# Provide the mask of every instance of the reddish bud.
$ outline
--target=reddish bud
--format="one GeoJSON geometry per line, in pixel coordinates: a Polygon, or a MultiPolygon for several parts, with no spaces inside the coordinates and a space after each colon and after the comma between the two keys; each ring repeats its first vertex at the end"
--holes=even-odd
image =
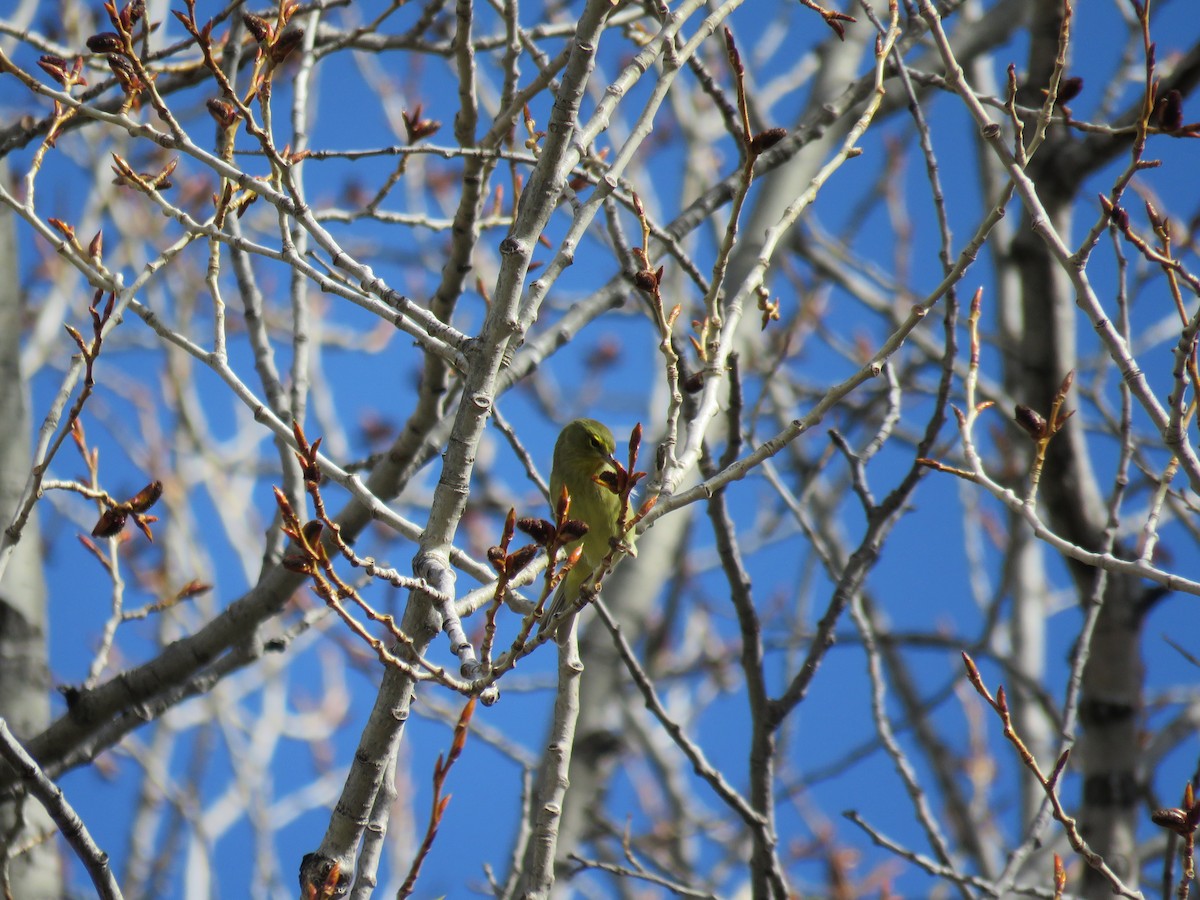
{"type": "Polygon", "coordinates": [[[1189,822],[1189,816],[1180,808],[1166,808],[1157,810],[1151,814],[1151,821],[1158,826],[1166,828],[1181,836],[1186,837],[1195,830],[1195,825],[1189,822]]]}
{"type": "Polygon", "coordinates": [[[285,556],[281,561],[281,565],[289,571],[300,574],[309,574],[314,570],[311,561],[305,556],[298,554],[290,554],[285,556]]]}
{"type": "Polygon", "coordinates": [[[566,518],[569,513],[571,503],[569,493],[564,485],[558,497],[551,497],[555,504],[555,518],[556,522],[561,522],[566,518]]]}
{"type": "Polygon", "coordinates": [[[784,128],[772,128],[759,133],[752,138],[750,142],[750,150],[751,154],[756,156],[764,152],[777,144],[787,136],[787,130],[784,128]]]}
{"type": "Polygon", "coordinates": [[[136,80],[137,76],[136,71],[130,62],[125,57],[115,54],[111,54],[107,57],[107,61],[114,74],[123,81],[129,81],[136,80]]]}
{"type": "Polygon", "coordinates": [[[269,41],[272,35],[272,27],[266,20],[256,15],[249,13],[245,13],[242,18],[243,22],[248,30],[260,45],[266,45],[269,41]]]}
{"type": "Polygon", "coordinates": [[[60,57],[49,55],[43,55],[38,60],[38,65],[49,75],[60,84],[66,86],[69,81],[68,63],[60,57]]]}
{"type": "Polygon", "coordinates": [[[122,10],[120,17],[121,25],[128,31],[144,16],[145,10],[145,4],[144,0],[131,0],[122,10]]]}
{"type": "Polygon", "coordinates": [[[1152,226],[1155,230],[1159,230],[1163,228],[1164,224],[1164,220],[1150,200],[1145,200],[1145,207],[1147,216],[1152,226]]]}
{"type": "Polygon", "coordinates": [[[240,118],[240,113],[234,105],[226,101],[211,97],[206,103],[206,107],[210,115],[223,127],[227,128],[233,125],[240,118]]]}
{"type": "Polygon", "coordinates": [[[656,505],[660,495],[654,495],[643,502],[637,512],[637,517],[640,518],[648,514],[656,505]]]}
{"type": "Polygon", "coordinates": [[[426,137],[431,136],[441,128],[441,122],[436,120],[422,118],[422,105],[419,104],[411,114],[407,110],[401,114],[404,121],[409,145],[411,145],[426,137]]]}
{"type": "Polygon", "coordinates": [[[134,517],[134,523],[142,532],[149,541],[153,543],[153,535],[149,526],[151,524],[158,521],[158,517],[147,515],[138,515],[134,517]]]}
{"type": "Polygon", "coordinates": [[[605,470],[594,475],[592,479],[595,483],[604,487],[615,494],[620,494],[620,486],[618,477],[615,471],[605,470]]]}
{"type": "Polygon", "coordinates": [[[178,157],[173,157],[157,175],[153,176],[150,180],[153,187],[160,190],[164,190],[172,187],[172,182],[169,177],[174,171],[178,164],[178,157]]]}
{"type": "Polygon", "coordinates": [[[161,496],[163,491],[162,482],[156,480],[145,487],[123,505],[133,512],[138,513],[143,513],[153,506],[161,496]]]}
{"type": "Polygon", "coordinates": [[[1026,405],[1016,405],[1014,419],[1020,427],[1036,440],[1040,440],[1046,436],[1048,426],[1044,417],[1026,405]]]}
{"type": "Polygon", "coordinates": [[[1174,88],[1166,94],[1159,102],[1157,106],[1157,114],[1160,127],[1166,131],[1178,131],[1183,125],[1182,93],[1174,88]]]}
{"type": "Polygon", "coordinates": [[[552,523],[544,519],[529,517],[523,517],[516,520],[516,527],[531,537],[534,541],[543,546],[548,545],[555,535],[555,528],[552,523]]]}
{"type": "Polygon", "coordinates": [[[69,240],[73,240],[75,236],[74,227],[59,219],[51,217],[47,221],[66,238],[69,240]]]}
{"type": "Polygon", "coordinates": [[[1084,82],[1083,78],[1078,76],[1073,76],[1062,79],[1060,83],[1057,98],[1059,104],[1064,104],[1069,102],[1078,96],[1082,91],[1084,82]]]}
{"type": "Polygon", "coordinates": [[[597,371],[609,368],[621,358],[621,343],[614,339],[601,337],[589,352],[585,360],[585,367],[591,371],[597,371]]]}
{"type": "Polygon", "coordinates": [[[120,507],[112,507],[104,512],[98,520],[91,533],[93,537],[102,538],[108,538],[117,535],[125,526],[128,516],[128,512],[120,507]]]}
{"type": "Polygon", "coordinates": [[[510,576],[514,575],[526,567],[538,553],[538,546],[530,544],[520,548],[505,559],[505,566],[507,571],[510,576]]]}
{"type": "Polygon", "coordinates": [[[1057,393],[1061,396],[1065,396],[1070,390],[1073,384],[1075,374],[1075,370],[1071,369],[1065,375],[1061,383],[1057,393]]]}
{"type": "Polygon", "coordinates": [[[654,294],[657,290],[659,282],[654,272],[647,270],[641,270],[634,275],[634,282],[637,287],[644,292],[654,294]]]}
{"type": "Polygon", "coordinates": [[[123,89],[127,93],[137,93],[144,87],[133,66],[123,55],[109,54],[106,58],[107,63],[123,89]]]}
{"type": "Polygon", "coordinates": [[[307,522],[302,529],[303,538],[309,547],[316,547],[320,542],[324,527],[324,524],[319,520],[315,519],[307,522]]]}
{"type": "Polygon", "coordinates": [[[192,580],[177,591],[175,597],[176,600],[184,600],[212,590],[212,586],[197,580],[192,580]]]}
{"type": "Polygon", "coordinates": [[[501,543],[507,547],[515,531],[516,517],[515,508],[511,507],[506,515],[502,535],[501,543]]]}
{"type": "Polygon", "coordinates": [[[569,543],[579,539],[586,535],[589,530],[589,526],[585,523],[576,519],[568,519],[563,522],[560,535],[564,543],[569,543]]]}
{"type": "Polygon", "coordinates": [[[304,30],[300,28],[292,28],[282,33],[268,51],[268,56],[273,66],[279,66],[304,40],[304,30]]]}
{"type": "Polygon", "coordinates": [[[125,46],[119,35],[113,32],[100,32],[88,38],[86,42],[87,47],[92,53],[103,54],[114,53],[122,55],[125,51],[125,46]]]}

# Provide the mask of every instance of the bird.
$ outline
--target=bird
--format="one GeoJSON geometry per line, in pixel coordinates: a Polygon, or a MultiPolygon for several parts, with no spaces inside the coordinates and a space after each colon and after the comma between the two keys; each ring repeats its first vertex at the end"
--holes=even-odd
{"type": "Polygon", "coordinates": [[[595,419],[581,418],[569,422],[562,430],[555,444],[550,480],[551,504],[557,504],[565,486],[570,500],[569,517],[589,526],[586,534],[564,546],[564,553],[569,556],[578,547],[582,547],[581,557],[560,584],[541,620],[538,633],[544,632],[554,616],[574,602],[590,574],[610,551],[612,539],[620,537],[617,530],[623,500],[600,480],[606,472],[616,475],[615,442],[610,429],[595,419]]]}

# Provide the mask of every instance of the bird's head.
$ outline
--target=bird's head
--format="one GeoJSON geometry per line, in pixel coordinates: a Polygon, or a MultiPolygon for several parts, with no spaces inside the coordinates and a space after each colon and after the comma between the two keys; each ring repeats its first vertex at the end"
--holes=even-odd
{"type": "Polygon", "coordinates": [[[590,478],[605,465],[614,466],[615,441],[610,430],[604,424],[592,419],[576,419],[565,426],[556,443],[554,454],[555,466],[581,473],[590,478]]]}

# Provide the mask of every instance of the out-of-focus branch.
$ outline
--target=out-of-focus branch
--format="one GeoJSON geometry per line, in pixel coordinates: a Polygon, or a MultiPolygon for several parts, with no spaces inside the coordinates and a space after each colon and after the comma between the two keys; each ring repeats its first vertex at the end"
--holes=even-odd
{"type": "Polygon", "coordinates": [[[12,734],[4,720],[0,718],[0,754],[18,772],[21,779],[49,814],[88,871],[99,897],[109,900],[119,900],[123,896],[108,863],[108,856],[95,842],[86,826],[73,809],[59,788],[45,774],[12,734]]]}

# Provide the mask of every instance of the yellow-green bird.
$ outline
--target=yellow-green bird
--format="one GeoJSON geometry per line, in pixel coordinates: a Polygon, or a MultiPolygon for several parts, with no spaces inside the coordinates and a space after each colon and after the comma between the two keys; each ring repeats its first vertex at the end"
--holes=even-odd
{"type": "Polygon", "coordinates": [[[618,537],[617,530],[621,500],[612,490],[596,481],[603,472],[615,472],[614,458],[615,442],[609,429],[597,420],[583,418],[571,421],[563,429],[556,442],[550,479],[551,507],[556,506],[564,486],[570,498],[569,518],[584,522],[588,527],[587,533],[578,540],[565,546],[565,555],[582,545],[582,557],[562,581],[541,621],[539,633],[545,630],[552,617],[574,602],[592,570],[596,568],[610,551],[611,539],[618,537]]]}

